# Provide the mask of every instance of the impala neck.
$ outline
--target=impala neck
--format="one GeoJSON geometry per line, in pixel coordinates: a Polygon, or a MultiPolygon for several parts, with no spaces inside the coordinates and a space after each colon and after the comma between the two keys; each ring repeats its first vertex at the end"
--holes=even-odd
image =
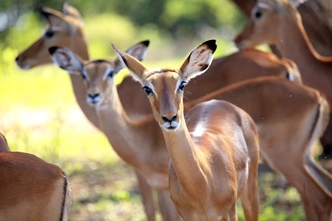
{"type": "MultiPolygon", "coordinates": [[[[148,131],[148,129],[153,127],[151,124],[155,125],[155,129],[154,133],[158,132],[159,129],[157,125],[153,120],[152,115],[146,118],[145,120],[137,122],[133,121],[129,118],[124,110],[119,98],[116,86],[114,84],[112,88],[105,97],[105,99],[102,105],[96,108],[97,113],[100,120],[101,127],[108,138],[113,148],[122,159],[133,166],[137,166],[138,161],[135,161],[138,157],[141,154],[148,148],[152,146],[149,142],[153,142],[151,136],[152,131],[148,131]]],[[[158,134],[155,136],[158,137],[158,134]]],[[[161,138],[161,132],[160,135],[161,138]]]]}
{"type": "Polygon", "coordinates": [[[83,59],[86,61],[90,60],[89,59],[89,55],[86,38],[81,30],[78,30],[78,33],[75,34],[79,35],[81,35],[80,36],[72,38],[72,47],[71,47],[73,51],[74,52],[78,55],[83,59]]]}
{"type": "MultiPolygon", "coordinates": [[[[70,77],[71,82],[74,94],[75,94],[75,98],[80,108],[89,121],[97,128],[101,130],[96,112],[94,108],[87,104],[86,99],[86,87],[83,82],[81,77],[76,75],[71,74],[70,77]]],[[[85,37],[82,31],[78,29],[78,33],[75,34],[81,36],[73,37],[72,39],[70,48],[78,55],[83,59],[85,60],[89,60],[89,56],[87,44],[85,37]]]]}
{"type": "Polygon", "coordinates": [[[183,188],[198,187],[194,184],[199,184],[205,179],[205,175],[202,173],[204,165],[206,161],[201,159],[205,159],[204,155],[201,151],[196,145],[192,138],[185,122],[184,116],[182,117],[180,126],[178,130],[174,131],[168,131],[162,130],[171,161],[177,177],[180,183],[183,188]]]}
{"type": "Polygon", "coordinates": [[[303,67],[313,63],[313,61],[318,61],[320,56],[317,53],[310,42],[308,37],[302,24],[301,18],[299,14],[295,14],[289,13],[289,15],[285,17],[281,24],[283,24],[282,29],[280,32],[280,38],[278,42],[278,45],[283,55],[284,56],[294,61],[298,66],[302,75],[303,72],[303,67]]]}

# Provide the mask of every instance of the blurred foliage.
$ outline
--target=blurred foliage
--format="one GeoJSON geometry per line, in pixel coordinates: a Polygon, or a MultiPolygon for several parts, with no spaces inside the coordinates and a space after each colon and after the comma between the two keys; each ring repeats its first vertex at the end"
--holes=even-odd
{"type": "MultiPolygon", "coordinates": [[[[234,4],[229,0],[221,0],[217,1],[213,0],[184,0],[180,1],[176,0],[120,0],[112,0],[108,1],[104,0],[89,1],[83,0],[71,0],[67,2],[76,7],[82,14],[86,18],[94,15],[105,14],[115,14],[120,15],[132,21],[134,25],[141,28],[147,25],[154,24],[162,32],[168,31],[172,37],[176,38],[195,35],[199,34],[201,30],[207,27],[214,29],[220,29],[224,26],[229,27],[243,23],[244,19],[240,12],[236,9],[234,4]]],[[[0,0],[0,18],[3,18],[0,24],[0,34],[3,29],[1,37],[3,40],[7,35],[9,27],[13,26],[16,21],[21,17],[37,8],[39,6],[46,6],[61,11],[64,1],[54,0],[0,0]]]]}

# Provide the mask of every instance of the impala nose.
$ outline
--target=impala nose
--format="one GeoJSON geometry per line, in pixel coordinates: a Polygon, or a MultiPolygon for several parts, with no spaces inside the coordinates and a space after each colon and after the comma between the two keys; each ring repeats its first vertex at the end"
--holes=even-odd
{"type": "Polygon", "coordinates": [[[17,61],[18,63],[19,57],[18,55],[15,59],[16,63],[17,61]]]}
{"type": "Polygon", "coordinates": [[[94,93],[96,94],[88,94],[88,102],[94,104],[98,104],[96,103],[100,102],[100,94],[98,93],[94,93]]]}
{"type": "Polygon", "coordinates": [[[175,120],[176,120],[177,116],[175,113],[171,118],[170,116],[170,118],[164,115],[163,114],[162,118],[166,124],[166,122],[170,122],[170,123],[175,120]]]}
{"type": "Polygon", "coordinates": [[[98,97],[99,95],[99,93],[94,93],[96,94],[88,94],[89,98],[94,99],[98,97]]]}

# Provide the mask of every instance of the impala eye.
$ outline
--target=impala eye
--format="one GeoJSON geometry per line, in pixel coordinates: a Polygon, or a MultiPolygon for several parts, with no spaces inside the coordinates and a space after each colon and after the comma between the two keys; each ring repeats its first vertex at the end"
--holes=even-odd
{"type": "Polygon", "coordinates": [[[46,38],[50,38],[54,35],[54,31],[53,31],[49,29],[49,31],[48,29],[45,33],[45,36],[46,38]]]}
{"type": "Polygon", "coordinates": [[[86,75],[82,73],[81,76],[83,80],[87,80],[87,79],[86,75]]]}
{"type": "Polygon", "coordinates": [[[112,70],[108,72],[107,77],[112,78],[113,78],[114,74],[114,71],[112,70]]]}
{"type": "Polygon", "coordinates": [[[144,86],[143,88],[148,96],[149,95],[154,92],[149,88],[150,87],[144,86]]]}
{"type": "Polygon", "coordinates": [[[185,86],[187,83],[188,82],[182,81],[179,86],[178,89],[182,91],[183,91],[185,86]]]}
{"type": "Polygon", "coordinates": [[[260,11],[256,11],[254,14],[255,19],[258,19],[262,17],[262,12],[260,11]]]}

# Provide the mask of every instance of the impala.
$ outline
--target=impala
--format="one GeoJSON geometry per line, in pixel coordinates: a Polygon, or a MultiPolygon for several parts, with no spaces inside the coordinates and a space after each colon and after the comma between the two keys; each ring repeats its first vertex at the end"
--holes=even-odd
{"type": "MultiPolygon", "coordinates": [[[[263,159],[271,168],[285,176],[288,180],[299,192],[301,196],[306,214],[308,220],[315,220],[330,221],[332,205],[332,176],[312,159],[311,152],[314,142],[318,139],[325,129],[328,118],[329,108],[327,101],[318,91],[280,78],[272,77],[262,77],[237,83],[219,90],[215,91],[208,95],[201,98],[184,104],[184,108],[188,109],[201,102],[212,99],[218,99],[227,101],[233,103],[247,112],[255,122],[258,129],[261,152],[263,159]]],[[[159,76],[153,73],[157,71],[148,71],[137,61],[127,54],[119,52],[129,69],[136,74],[140,71],[141,77],[136,78],[141,82],[148,82],[143,85],[152,88],[146,88],[147,92],[154,95],[148,95],[153,107],[161,108],[161,104],[155,100],[161,100],[160,90],[155,88],[155,84],[151,84],[149,75],[145,73],[151,73],[151,79],[159,76]],[[155,96],[154,91],[157,91],[155,96]]],[[[169,87],[164,80],[162,86],[169,87]]],[[[156,119],[161,113],[155,112],[156,119]]],[[[160,70],[160,76],[165,71],[160,70]]]]}
{"type": "Polygon", "coordinates": [[[244,111],[227,102],[221,101],[212,101],[201,103],[190,110],[184,119],[183,98],[184,86],[193,78],[205,72],[211,63],[216,46],[215,39],[203,43],[192,51],[179,70],[167,69],[160,69],[148,70],[137,60],[129,55],[118,50],[113,46],[123,64],[129,68],[135,79],[140,82],[148,96],[153,112],[154,117],[162,131],[170,158],[169,175],[169,185],[171,197],[180,215],[186,220],[237,220],[236,207],[236,201],[240,196],[247,220],[258,220],[259,203],[257,185],[257,173],[259,157],[258,136],[253,120],[244,111]]]}
{"type": "MultiPolygon", "coordinates": [[[[276,44],[280,50],[283,56],[293,60],[299,68],[304,84],[312,87],[322,92],[326,97],[331,108],[332,106],[332,57],[324,57],[319,55],[312,46],[304,29],[302,24],[301,17],[296,8],[300,1],[272,0],[259,0],[252,12],[252,17],[242,32],[236,37],[235,42],[239,48],[245,48],[250,47],[264,43],[276,44]]],[[[324,150],[324,155],[332,157],[332,115],[331,113],[329,125],[321,140],[324,150]]]]}
{"type": "Polygon", "coordinates": [[[16,152],[10,152],[7,142],[4,136],[0,133],[0,183],[0,220],[48,221],[67,221],[69,209],[71,203],[70,198],[70,187],[66,176],[62,170],[56,165],[50,164],[31,154],[16,152]]]}

